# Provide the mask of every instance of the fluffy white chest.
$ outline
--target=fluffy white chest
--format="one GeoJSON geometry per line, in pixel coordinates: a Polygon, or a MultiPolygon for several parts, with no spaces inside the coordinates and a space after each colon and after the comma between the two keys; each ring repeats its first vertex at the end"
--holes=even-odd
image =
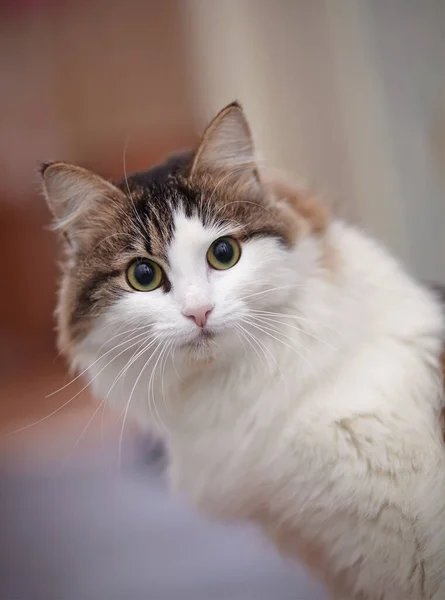
{"type": "Polygon", "coordinates": [[[358,565],[349,569],[345,590],[374,590],[368,598],[399,600],[431,598],[443,570],[440,550],[445,534],[445,456],[438,419],[444,400],[439,367],[443,321],[437,304],[377,248],[353,232],[338,230],[338,246],[344,269],[331,281],[312,279],[295,297],[295,305],[282,307],[279,328],[276,320],[272,336],[270,321],[257,322],[239,341],[234,334],[218,338],[218,352],[207,362],[149,356],[135,360],[118,386],[113,382],[129,361],[126,352],[114,362],[113,378],[101,376],[102,360],[92,368],[99,395],[122,405],[144,425],[162,422],[171,455],[170,475],[173,486],[185,493],[201,510],[222,517],[257,520],[294,553],[304,554],[307,545],[321,550],[323,574],[336,587],[346,566],[358,565]],[[365,556],[375,557],[366,569],[360,567],[365,556]],[[428,547],[428,563],[419,549],[428,547]]]}

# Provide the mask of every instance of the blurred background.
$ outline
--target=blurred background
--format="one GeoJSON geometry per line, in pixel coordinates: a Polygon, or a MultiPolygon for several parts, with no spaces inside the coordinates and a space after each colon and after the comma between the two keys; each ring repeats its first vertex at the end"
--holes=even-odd
{"type": "MultiPolygon", "coordinates": [[[[55,238],[45,229],[50,217],[38,189],[37,162],[57,158],[81,164],[110,177],[122,177],[124,153],[128,171],[149,167],[173,150],[191,146],[205,123],[224,105],[236,98],[246,106],[261,157],[302,177],[339,207],[343,213],[385,241],[419,277],[445,284],[445,2],[441,0],[164,0],[0,0],[0,368],[0,430],[10,429],[16,422],[37,420],[65,404],[74,393],[71,387],[49,398],[45,396],[68,380],[62,360],[55,355],[53,326],[58,250],[55,238]]],[[[89,399],[82,392],[67,408],[89,408],[89,399]]]]}

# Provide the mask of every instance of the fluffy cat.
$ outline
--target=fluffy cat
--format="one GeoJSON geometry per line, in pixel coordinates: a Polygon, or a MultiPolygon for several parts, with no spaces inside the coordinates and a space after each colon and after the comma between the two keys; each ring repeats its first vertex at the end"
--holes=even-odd
{"type": "Polygon", "coordinates": [[[170,480],[202,511],[223,518],[251,520],[259,524],[283,551],[300,558],[320,574],[336,598],[352,600],[443,600],[445,596],[445,452],[440,422],[444,399],[440,362],[445,324],[438,299],[414,280],[383,247],[359,230],[330,217],[318,203],[285,181],[265,178],[256,165],[250,129],[241,107],[235,103],[222,110],[207,128],[197,149],[115,185],[81,168],[58,162],[42,166],[45,193],[55,216],[55,227],[64,234],[67,248],[57,313],[60,345],[74,366],[86,375],[98,396],[136,418],[145,427],[158,427],[166,438],[170,455],[170,480]]]}

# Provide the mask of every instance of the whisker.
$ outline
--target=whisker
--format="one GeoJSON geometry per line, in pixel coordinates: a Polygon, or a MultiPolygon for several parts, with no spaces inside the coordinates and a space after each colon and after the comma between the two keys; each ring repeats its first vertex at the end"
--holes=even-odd
{"type": "MultiPolygon", "coordinates": [[[[333,345],[308,331],[302,328],[296,326],[292,324],[286,323],[270,317],[255,315],[253,318],[257,320],[261,323],[271,325],[275,323],[297,331],[302,333],[315,340],[325,345],[333,350],[338,351],[338,348],[334,347],[333,345]]],[[[281,330],[277,329],[275,330],[278,332],[281,330]]]]}
{"type": "MultiPolygon", "coordinates": [[[[277,368],[280,373],[283,380],[285,382],[284,374],[283,373],[276,359],[269,348],[256,336],[250,332],[246,331],[257,343],[258,344],[263,348],[263,353],[267,352],[275,364],[277,368]]],[[[249,321],[245,320],[242,321],[247,325],[250,325],[249,321]]]]}
{"type": "Polygon", "coordinates": [[[104,430],[103,432],[105,409],[106,404],[114,388],[119,382],[123,385],[123,381],[128,370],[131,366],[133,364],[133,360],[137,360],[141,347],[147,347],[147,339],[143,338],[142,341],[139,341],[135,350],[130,358],[124,365],[115,378],[113,382],[104,399],[105,403],[103,406],[104,409],[102,413],[101,428],[100,428],[102,444],[104,443],[104,430]]]}
{"type": "Polygon", "coordinates": [[[159,362],[162,358],[165,351],[167,347],[167,344],[165,344],[161,350],[160,354],[155,363],[150,376],[148,387],[148,403],[149,407],[153,407],[156,413],[157,418],[161,429],[165,430],[165,426],[160,415],[154,396],[154,383],[155,373],[157,366],[159,362]]]}
{"type": "MultiPolygon", "coordinates": [[[[98,405],[92,415],[88,420],[68,454],[65,458],[61,468],[61,472],[63,470],[64,466],[66,466],[68,462],[74,453],[82,438],[83,437],[99,411],[105,404],[105,399],[103,399],[98,405]]],[[[103,436],[102,438],[102,444],[103,442],[103,436]]],[[[102,430],[101,433],[102,435],[102,430]]]]}
{"type": "MultiPolygon", "coordinates": [[[[107,402],[115,386],[119,383],[123,386],[125,381],[126,376],[129,370],[134,363],[148,350],[152,347],[158,338],[152,336],[149,338],[138,342],[137,347],[130,358],[125,364],[119,372],[115,378],[112,384],[105,397],[105,402],[107,402]]],[[[101,438],[103,441],[103,420],[102,418],[101,427],[101,438]]]]}
{"type": "MultiPolygon", "coordinates": [[[[253,338],[256,342],[257,341],[252,334],[246,330],[243,326],[238,323],[237,322],[236,327],[240,329],[244,334],[246,336],[245,339],[249,344],[254,351],[261,363],[263,364],[263,359],[259,353],[256,347],[249,338],[253,338]]],[[[266,368],[268,367],[267,360],[266,362],[266,368]]]]}
{"type": "Polygon", "coordinates": [[[287,285],[279,286],[260,291],[241,297],[240,300],[244,300],[260,295],[277,291],[286,289],[299,288],[307,288],[307,284],[289,284],[287,285]]]}
{"type": "Polygon", "coordinates": [[[324,322],[310,318],[307,318],[300,315],[293,315],[286,313],[281,313],[264,310],[258,310],[252,309],[251,312],[259,315],[276,317],[292,319],[296,320],[302,323],[306,323],[310,326],[311,325],[318,325],[330,330],[340,336],[344,335],[340,330],[325,322],[324,322]]]}
{"type": "MultiPolygon", "coordinates": [[[[45,398],[49,398],[59,393],[71,385],[80,378],[96,364],[106,356],[117,348],[128,342],[133,340],[140,336],[146,335],[146,332],[141,332],[138,336],[134,337],[129,340],[125,340],[107,351],[96,359],[92,364],[87,367],[81,372],[66,384],[58,389],[45,396],[45,398]]],[[[113,339],[120,336],[120,335],[124,335],[136,330],[142,329],[139,327],[132,330],[118,334],[109,339],[106,343],[101,346],[99,350],[107,343],[113,339]]]]}
{"type": "Polygon", "coordinates": [[[182,381],[182,377],[181,376],[178,372],[175,361],[175,356],[176,346],[173,342],[172,353],[172,365],[175,373],[179,381],[182,381]]]}
{"type": "Polygon", "coordinates": [[[247,357],[247,349],[246,347],[244,338],[241,331],[237,329],[236,323],[232,325],[232,328],[235,333],[243,346],[244,352],[245,357],[247,357]]]}
{"type": "MultiPolygon", "coordinates": [[[[249,324],[271,338],[280,343],[294,352],[302,359],[306,362],[313,372],[316,375],[316,371],[314,367],[306,357],[301,353],[293,346],[278,338],[273,335],[266,329],[251,321],[250,320],[249,324]]],[[[276,333],[281,333],[274,330],[270,330],[276,333]]],[[[309,350],[303,346],[301,346],[307,351],[309,350]]]]}
{"type": "Polygon", "coordinates": [[[7,435],[13,435],[19,433],[37,425],[45,421],[61,411],[61,410],[67,406],[84,391],[90,386],[93,382],[103,371],[106,368],[117,358],[132,347],[138,343],[137,341],[131,345],[120,352],[107,363],[93,378],[72,397],[50,413],[44,417],[43,417],[32,423],[17,429],[7,435]]]}
{"type": "MultiPolygon", "coordinates": [[[[132,356],[127,362],[121,370],[115,379],[113,383],[112,387],[119,382],[123,383],[130,368],[160,339],[160,335],[159,334],[145,344],[145,339],[141,345],[141,342],[135,352],[132,356]],[[140,348],[142,344],[144,344],[141,350],[140,348]]],[[[108,397],[111,392],[111,389],[106,396],[108,397]]],[[[122,416],[122,412],[120,416],[122,416]]]]}
{"type": "MultiPolygon", "coordinates": [[[[128,400],[126,404],[123,416],[123,421],[119,437],[118,450],[118,470],[120,473],[121,462],[124,431],[125,425],[131,402],[134,392],[139,382],[144,371],[155,354],[160,346],[162,342],[159,342],[155,349],[151,354],[141,369],[139,374],[136,379],[133,386],[128,400]]],[[[159,339],[159,335],[158,337],[155,339],[159,339]]]]}
{"type": "Polygon", "coordinates": [[[164,381],[166,367],[168,360],[172,355],[172,350],[174,347],[174,342],[172,339],[168,344],[168,349],[165,355],[165,359],[164,360],[162,365],[161,363],[161,384],[162,396],[164,405],[166,412],[167,414],[168,412],[168,408],[165,396],[165,392],[164,381]]]}

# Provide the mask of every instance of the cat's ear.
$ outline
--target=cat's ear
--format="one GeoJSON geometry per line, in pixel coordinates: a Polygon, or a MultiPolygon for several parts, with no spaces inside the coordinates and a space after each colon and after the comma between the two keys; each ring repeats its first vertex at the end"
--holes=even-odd
{"type": "Polygon", "coordinates": [[[62,232],[67,239],[77,245],[87,238],[93,230],[103,225],[112,205],[125,199],[125,195],[115,186],[98,175],[91,172],[86,169],[63,162],[44,163],[40,169],[43,182],[43,191],[54,218],[53,229],[62,232]]]}
{"type": "Polygon", "coordinates": [[[249,125],[241,106],[236,101],[223,109],[209,124],[195,153],[190,174],[191,179],[201,176],[212,175],[232,177],[237,180],[242,179],[253,186],[259,187],[260,183],[255,156],[253,139],[249,125]]]}

